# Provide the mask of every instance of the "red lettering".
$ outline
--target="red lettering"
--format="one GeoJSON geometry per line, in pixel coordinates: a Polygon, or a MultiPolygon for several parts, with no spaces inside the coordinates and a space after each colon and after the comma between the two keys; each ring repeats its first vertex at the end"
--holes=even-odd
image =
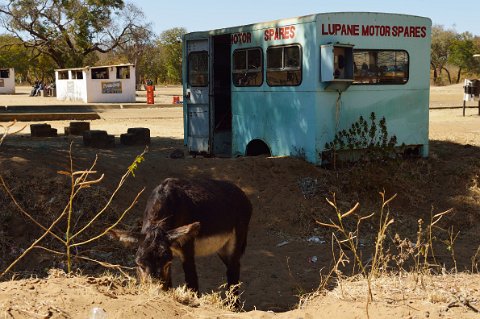
{"type": "MultiPolygon", "coordinates": [[[[381,37],[417,37],[425,38],[427,35],[427,27],[423,26],[402,26],[374,25],[342,24],[335,23],[331,24],[322,24],[321,31],[321,35],[361,36],[370,37],[374,36],[381,37]]],[[[280,29],[278,37],[280,39],[286,39],[293,38],[295,35],[294,27],[292,25],[290,28],[286,26],[284,34],[280,29]]]]}
{"type": "Polygon", "coordinates": [[[424,26],[425,27],[421,27],[421,37],[424,38],[426,37],[426,27],[424,26]]]}
{"type": "MultiPolygon", "coordinates": [[[[264,40],[267,41],[276,40],[293,39],[295,36],[295,26],[287,26],[283,27],[275,28],[268,29],[264,31],[264,40]]],[[[250,36],[250,40],[246,40],[250,42],[251,42],[251,34],[247,35],[250,36]]],[[[324,28],[323,24],[322,26],[322,30],[324,28]]],[[[324,30],[321,32],[325,32],[324,30]]]]}
{"type": "Polygon", "coordinates": [[[385,36],[385,26],[381,26],[380,29],[380,36],[385,36]]]}
{"type": "Polygon", "coordinates": [[[359,25],[353,25],[352,31],[352,35],[355,36],[359,36],[359,25]]]}
{"type": "Polygon", "coordinates": [[[352,36],[353,36],[357,35],[355,29],[355,27],[358,27],[358,25],[349,25],[347,26],[347,30],[346,34],[352,36]]]}
{"type": "Polygon", "coordinates": [[[407,29],[409,29],[409,36],[411,37],[415,37],[415,27],[411,26],[407,29]]]}
{"type": "Polygon", "coordinates": [[[334,24],[334,34],[337,34],[339,30],[340,31],[342,27],[340,24],[334,24]]]}
{"type": "MultiPolygon", "coordinates": [[[[231,34],[231,44],[236,44],[251,43],[251,33],[249,32],[245,32],[241,33],[231,34]]],[[[265,30],[265,37],[267,37],[267,33],[265,30]]]]}
{"type": "Polygon", "coordinates": [[[368,36],[369,34],[368,30],[368,26],[362,25],[362,36],[368,36]]]}
{"type": "Polygon", "coordinates": [[[398,26],[398,36],[400,36],[404,31],[404,27],[402,26],[398,26]]]}

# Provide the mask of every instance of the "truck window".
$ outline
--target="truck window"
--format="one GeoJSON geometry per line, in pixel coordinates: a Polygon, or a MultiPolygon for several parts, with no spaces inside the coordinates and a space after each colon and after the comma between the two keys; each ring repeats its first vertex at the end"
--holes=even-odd
{"type": "Polygon", "coordinates": [[[234,85],[238,87],[257,86],[261,86],[263,82],[263,65],[262,50],[259,48],[254,48],[252,49],[243,49],[235,50],[233,54],[232,80],[234,85]]]}
{"type": "Polygon", "coordinates": [[[208,55],[207,51],[199,51],[197,52],[193,52],[189,54],[188,59],[188,80],[189,84],[193,87],[204,87],[208,86],[208,55]]]}
{"type": "Polygon", "coordinates": [[[373,85],[396,84],[407,84],[409,77],[409,56],[407,51],[401,50],[374,50],[354,49],[353,55],[354,57],[354,79],[353,84],[362,85],[373,85]]]}
{"type": "Polygon", "coordinates": [[[302,80],[302,53],[301,46],[297,44],[292,45],[280,46],[272,46],[267,49],[267,69],[266,76],[268,85],[273,86],[297,86],[301,84],[302,80]]]}

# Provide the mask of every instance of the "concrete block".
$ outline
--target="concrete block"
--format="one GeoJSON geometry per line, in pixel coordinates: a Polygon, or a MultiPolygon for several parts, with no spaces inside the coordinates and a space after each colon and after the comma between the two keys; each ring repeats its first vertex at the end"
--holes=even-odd
{"type": "Polygon", "coordinates": [[[111,148],[115,146],[115,139],[114,135],[108,135],[106,131],[100,130],[88,130],[83,132],[83,141],[85,146],[96,148],[111,148]]]}
{"type": "Polygon", "coordinates": [[[126,134],[121,134],[120,139],[121,144],[126,145],[145,145],[150,144],[150,130],[147,128],[129,128],[126,134]]]}
{"type": "Polygon", "coordinates": [[[65,135],[83,135],[84,132],[90,130],[90,123],[88,122],[70,122],[69,128],[65,127],[65,135]]]}
{"type": "Polygon", "coordinates": [[[31,124],[30,126],[31,136],[34,137],[56,137],[57,135],[57,129],[51,128],[51,125],[47,124],[31,124]]]}

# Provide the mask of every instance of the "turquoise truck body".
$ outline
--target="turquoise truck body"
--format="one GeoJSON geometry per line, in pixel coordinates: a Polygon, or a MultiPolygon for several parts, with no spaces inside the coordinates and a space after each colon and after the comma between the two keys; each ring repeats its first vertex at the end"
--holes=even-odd
{"type": "Polygon", "coordinates": [[[340,130],[347,129],[362,116],[367,119],[373,111],[378,119],[385,117],[389,134],[397,136],[397,144],[415,147],[421,156],[428,156],[428,144],[431,20],[427,18],[401,14],[345,12],[341,13],[325,13],[229,28],[185,34],[183,41],[184,141],[190,152],[229,157],[252,155],[266,150],[273,156],[301,156],[311,163],[322,164],[322,153],[340,130]],[[243,86],[237,71],[237,59],[241,63],[245,50],[250,55],[261,53],[261,65],[247,66],[245,74],[256,74],[258,80],[252,85],[243,86]],[[360,61],[365,65],[376,65],[375,71],[366,71],[368,81],[362,82],[360,61]],[[337,48],[342,55],[340,64],[347,74],[337,79],[338,59],[337,48]],[[298,61],[291,64],[284,58],[289,54],[294,55],[298,61]],[[277,57],[284,57],[283,64],[271,61],[277,57]],[[382,66],[381,56],[390,59],[382,66]],[[201,81],[192,78],[202,72],[201,81]]]}

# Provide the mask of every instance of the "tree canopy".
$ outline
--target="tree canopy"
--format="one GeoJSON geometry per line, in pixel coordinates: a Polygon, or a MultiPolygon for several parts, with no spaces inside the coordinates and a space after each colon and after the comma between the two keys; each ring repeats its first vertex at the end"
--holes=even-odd
{"type": "MultiPolygon", "coordinates": [[[[175,27],[156,35],[141,9],[123,0],[0,0],[0,22],[9,34],[0,35],[0,67],[14,67],[22,80],[53,78],[53,69],[107,64],[132,63],[136,65],[136,78],[139,83],[148,78],[157,83],[180,83],[182,79],[182,37],[187,32],[185,28],[175,27]]],[[[480,54],[480,37],[467,32],[460,34],[453,29],[434,24],[432,28],[431,65],[434,83],[440,83],[445,73],[450,83],[459,82],[462,75],[480,74],[480,58],[474,59],[472,54],[480,54]],[[456,76],[451,75],[456,72],[456,76]]]]}
{"type": "Polygon", "coordinates": [[[431,65],[433,72],[433,79],[435,84],[444,70],[447,75],[449,83],[459,82],[461,78],[462,72],[471,73],[480,73],[480,61],[472,56],[476,53],[480,53],[480,38],[475,36],[468,32],[459,34],[453,29],[447,29],[439,25],[434,25],[432,29],[431,60],[431,65]],[[455,82],[452,78],[450,68],[455,67],[457,71],[455,82]]]}
{"type": "Polygon", "coordinates": [[[20,40],[28,48],[33,48],[39,52],[50,57],[59,68],[82,66],[96,58],[96,53],[105,53],[125,44],[133,38],[139,32],[143,32],[147,27],[143,24],[145,19],[141,17],[141,11],[131,4],[127,5],[121,0],[0,0],[0,18],[4,28],[20,40]]]}

